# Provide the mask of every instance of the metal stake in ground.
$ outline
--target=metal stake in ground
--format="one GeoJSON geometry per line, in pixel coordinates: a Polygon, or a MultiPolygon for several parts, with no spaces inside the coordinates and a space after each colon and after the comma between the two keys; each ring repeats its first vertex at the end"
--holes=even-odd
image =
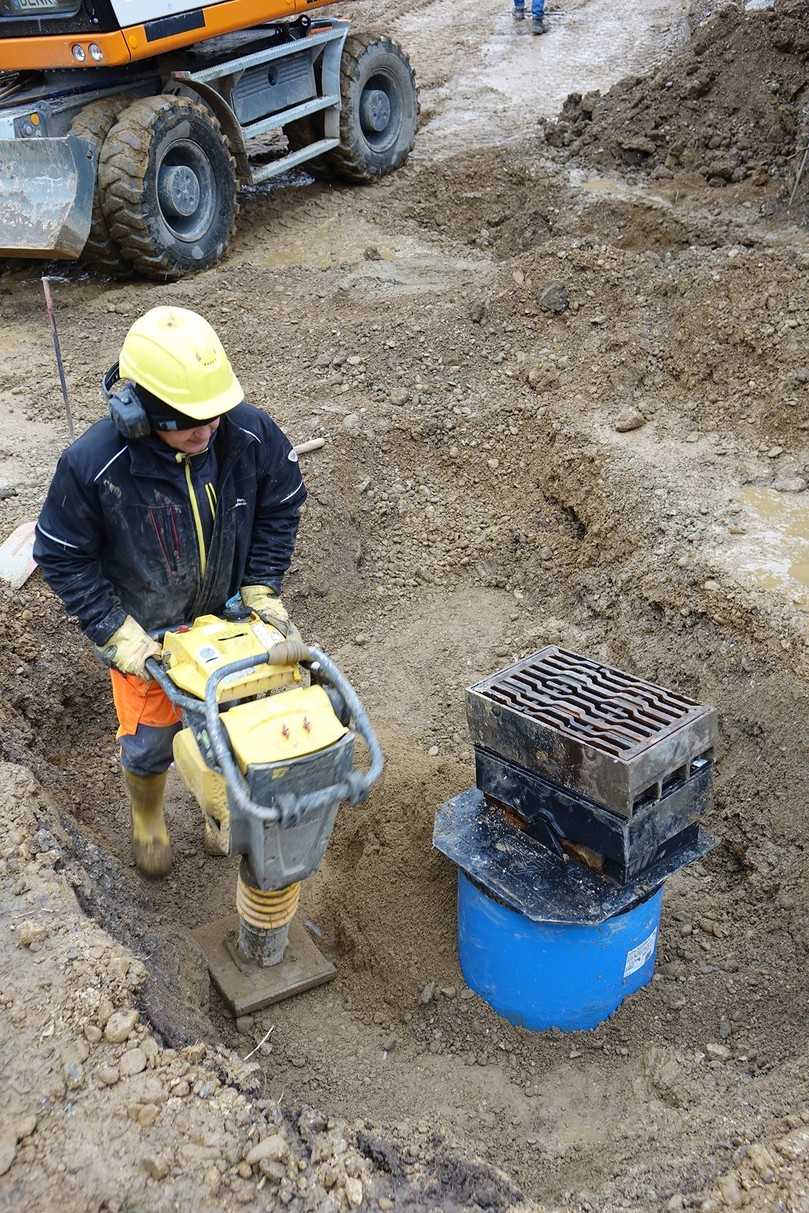
{"type": "Polygon", "coordinates": [[[54,303],[50,286],[51,278],[42,275],[42,283],[54,351],[63,398],[70,439],[71,443],[75,438],[75,427],[67,387],[56,320],[54,303]]]}
{"type": "MultiPolygon", "coordinates": [[[[33,558],[35,523],[33,518],[20,523],[11,534],[0,546],[0,581],[4,581],[14,589],[19,589],[37,568],[33,558]]],[[[75,440],[75,428],[69,400],[50,284],[54,279],[42,275],[42,284],[65,409],[70,441],[75,440]]]]}

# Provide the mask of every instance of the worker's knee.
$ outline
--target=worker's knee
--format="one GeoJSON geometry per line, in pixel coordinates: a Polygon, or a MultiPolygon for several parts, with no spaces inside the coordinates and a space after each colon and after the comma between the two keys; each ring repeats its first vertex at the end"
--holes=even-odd
{"type": "Polygon", "coordinates": [[[161,727],[140,724],[134,734],[121,737],[121,762],[123,767],[135,774],[144,775],[160,774],[168,769],[173,760],[173,738],[182,726],[178,724],[161,727]]]}

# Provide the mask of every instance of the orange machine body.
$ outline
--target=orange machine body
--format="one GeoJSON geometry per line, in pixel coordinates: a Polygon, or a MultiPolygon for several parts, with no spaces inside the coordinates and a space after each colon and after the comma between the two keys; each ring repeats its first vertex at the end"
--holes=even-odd
{"type": "MultiPolygon", "coordinates": [[[[33,71],[71,68],[80,71],[87,69],[119,67],[186,47],[212,37],[241,30],[328,4],[332,0],[222,0],[221,3],[190,7],[184,12],[155,18],[112,30],[64,33],[48,32],[19,36],[5,36],[0,22],[0,71],[33,71]],[[75,47],[80,47],[85,58],[78,62],[75,47]]],[[[37,21],[39,27],[57,28],[57,19],[37,21]]]]}

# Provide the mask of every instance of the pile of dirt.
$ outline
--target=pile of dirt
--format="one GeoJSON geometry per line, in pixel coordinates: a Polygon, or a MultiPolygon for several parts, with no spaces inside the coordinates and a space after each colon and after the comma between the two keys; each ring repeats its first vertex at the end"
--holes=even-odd
{"type": "Polygon", "coordinates": [[[584,164],[605,168],[636,169],[662,179],[684,172],[698,174],[713,187],[748,180],[759,186],[794,175],[796,156],[801,147],[802,111],[806,98],[809,51],[809,4],[804,0],[779,0],[774,9],[747,12],[741,3],[730,4],[698,26],[686,48],[661,65],[652,75],[624,79],[603,96],[598,92],[570,94],[558,120],[547,124],[547,142],[584,164]]]}
{"type": "Polygon", "coordinates": [[[208,1210],[286,1206],[301,1213],[337,1213],[352,1209],[484,1209],[502,1213],[521,1204],[517,1188],[492,1168],[451,1152],[437,1135],[404,1138],[361,1120],[347,1123],[311,1108],[264,1098],[264,1073],[255,1049],[244,1060],[219,1044],[207,1013],[207,977],[201,964],[198,1007],[192,1016],[180,1000],[190,940],[175,950],[126,871],[85,841],[25,767],[0,762],[0,953],[4,975],[2,995],[4,1104],[0,1118],[0,1208],[47,1209],[58,1203],[65,1211],[188,1208],[208,1210]],[[138,952],[120,942],[123,933],[138,952]],[[161,938],[157,952],[148,942],[161,938]]]}

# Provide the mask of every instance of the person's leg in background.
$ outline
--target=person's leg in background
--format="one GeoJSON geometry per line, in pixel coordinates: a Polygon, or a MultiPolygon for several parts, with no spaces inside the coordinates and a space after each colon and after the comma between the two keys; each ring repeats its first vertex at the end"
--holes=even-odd
{"type": "Polygon", "coordinates": [[[525,17],[525,0],[514,0],[512,12],[514,21],[523,21],[525,17]]]}
{"type": "Polygon", "coordinates": [[[171,845],[164,817],[164,801],[166,774],[173,760],[173,738],[181,727],[180,714],[155,683],[111,670],[114,702],[119,721],[118,738],[121,745],[121,761],[130,804],[134,858],[138,869],[147,876],[163,876],[169,871],[172,861],[171,845]]]}
{"type": "Polygon", "coordinates": [[[545,0],[532,0],[532,35],[540,35],[546,33],[546,27],[544,21],[544,16],[545,0]]]}

